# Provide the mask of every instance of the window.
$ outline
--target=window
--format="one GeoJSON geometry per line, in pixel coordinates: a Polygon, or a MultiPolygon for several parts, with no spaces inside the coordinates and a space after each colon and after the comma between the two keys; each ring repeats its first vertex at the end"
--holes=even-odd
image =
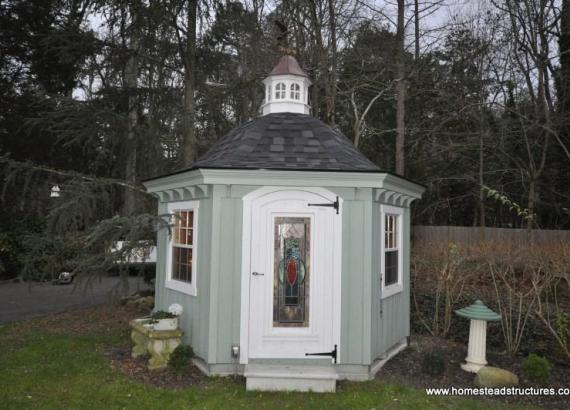
{"type": "Polygon", "coordinates": [[[278,83],[275,88],[275,99],[285,99],[286,97],[286,87],[284,83],[278,83]]]}
{"type": "Polygon", "coordinates": [[[274,272],[273,327],[309,327],[309,292],[311,272],[310,260],[311,246],[310,240],[311,234],[311,217],[297,217],[279,216],[274,218],[274,241],[273,245],[274,253],[274,272]]]}
{"type": "Polygon", "coordinates": [[[385,279],[385,285],[388,286],[397,283],[398,279],[398,254],[399,252],[397,240],[398,230],[398,215],[386,214],[384,223],[385,229],[385,241],[384,245],[385,261],[384,265],[385,279]]]}
{"type": "Polygon", "coordinates": [[[402,236],[401,232],[402,228],[403,210],[399,208],[387,206],[382,206],[381,218],[382,234],[381,239],[383,247],[381,254],[381,269],[382,273],[381,277],[382,297],[387,297],[399,292],[403,289],[402,284],[402,236]]]}
{"type": "Polygon", "coordinates": [[[267,102],[271,101],[271,96],[272,92],[270,84],[267,88],[267,102]]]}
{"type": "Polygon", "coordinates": [[[171,234],[169,240],[166,271],[166,280],[165,287],[192,295],[196,295],[196,266],[197,246],[196,242],[197,236],[198,206],[198,201],[190,201],[188,202],[176,202],[168,204],[168,211],[171,216],[171,234]]]}
{"type": "Polygon", "coordinates": [[[300,87],[298,83],[292,83],[290,87],[290,98],[296,100],[300,100],[300,87]]]}

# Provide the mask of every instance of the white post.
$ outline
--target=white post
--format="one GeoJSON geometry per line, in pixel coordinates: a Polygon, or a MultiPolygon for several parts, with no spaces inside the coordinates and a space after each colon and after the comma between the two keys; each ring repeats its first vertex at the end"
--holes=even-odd
{"type": "Polygon", "coordinates": [[[466,359],[466,363],[460,364],[463,370],[476,373],[487,364],[486,357],[486,332],[487,322],[483,320],[478,320],[472,319],[470,322],[470,331],[468,347],[468,353],[466,359]]]}

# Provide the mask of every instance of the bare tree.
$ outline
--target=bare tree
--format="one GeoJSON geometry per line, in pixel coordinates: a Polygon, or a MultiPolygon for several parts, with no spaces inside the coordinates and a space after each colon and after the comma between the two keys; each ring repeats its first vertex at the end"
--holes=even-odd
{"type": "Polygon", "coordinates": [[[404,155],[405,139],[405,116],[406,82],[405,55],[405,0],[398,0],[397,27],[396,32],[397,54],[397,70],[396,89],[397,97],[396,130],[396,174],[405,175],[405,159],[404,155]]]}
{"type": "MultiPolygon", "coordinates": [[[[130,10],[131,26],[128,31],[126,19],[130,16],[126,9],[122,9],[121,30],[124,37],[130,32],[129,50],[128,59],[125,68],[124,81],[124,85],[127,91],[127,133],[126,154],[125,177],[127,184],[136,185],[137,177],[137,145],[136,129],[138,121],[137,86],[139,71],[139,64],[138,60],[139,48],[139,40],[138,36],[139,28],[137,22],[139,16],[139,12],[135,7],[130,10]]],[[[128,216],[133,215],[136,209],[136,192],[127,188],[125,191],[124,214],[128,216]]]]}
{"type": "Polygon", "coordinates": [[[361,135],[365,128],[365,120],[370,110],[376,101],[386,93],[390,89],[385,89],[378,91],[374,97],[370,99],[363,111],[359,113],[358,105],[356,99],[356,91],[357,90],[353,89],[350,94],[350,101],[352,106],[354,119],[353,124],[353,143],[356,148],[358,148],[360,141],[361,135]]]}
{"type": "Polygon", "coordinates": [[[196,38],[197,0],[187,0],[187,19],[186,30],[185,51],[182,57],[184,64],[184,132],[182,156],[183,164],[188,167],[195,159],[196,155],[195,115],[195,104],[194,97],[196,85],[196,38]]]}

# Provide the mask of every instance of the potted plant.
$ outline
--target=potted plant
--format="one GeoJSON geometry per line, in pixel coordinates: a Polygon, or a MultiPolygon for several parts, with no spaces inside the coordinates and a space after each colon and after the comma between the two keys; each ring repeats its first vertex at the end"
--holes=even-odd
{"type": "Polygon", "coordinates": [[[151,314],[149,323],[152,325],[153,330],[176,330],[178,326],[178,320],[183,310],[181,305],[177,304],[173,304],[169,306],[168,311],[156,311],[151,314]]]}
{"type": "Polygon", "coordinates": [[[171,313],[164,311],[156,311],[151,314],[149,323],[152,325],[153,330],[173,330],[177,329],[178,325],[178,317],[171,313]]]}

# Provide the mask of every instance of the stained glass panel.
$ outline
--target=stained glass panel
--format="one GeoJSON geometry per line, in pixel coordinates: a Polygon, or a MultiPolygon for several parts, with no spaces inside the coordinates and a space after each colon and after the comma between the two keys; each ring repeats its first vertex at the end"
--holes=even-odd
{"type": "Polygon", "coordinates": [[[274,222],[274,282],[273,325],[277,327],[307,327],[309,322],[310,253],[310,231],[311,227],[310,218],[306,217],[275,217],[274,222]]]}

